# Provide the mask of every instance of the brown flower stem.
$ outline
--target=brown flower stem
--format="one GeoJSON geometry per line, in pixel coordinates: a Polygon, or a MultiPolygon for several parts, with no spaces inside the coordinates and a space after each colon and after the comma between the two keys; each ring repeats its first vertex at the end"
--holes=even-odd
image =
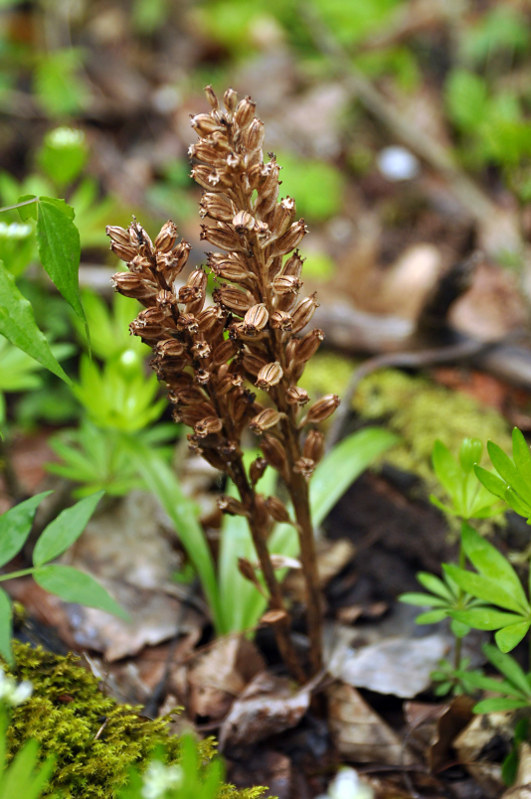
{"type": "Polygon", "coordinates": [[[269,593],[271,608],[282,612],[282,617],[273,625],[278,647],[282,658],[292,675],[298,682],[302,683],[306,682],[307,677],[301,666],[290,637],[290,621],[288,613],[285,607],[280,585],[276,576],[267,546],[268,524],[267,518],[262,522],[262,514],[256,504],[256,499],[254,491],[249,485],[241,461],[237,461],[233,464],[232,478],[238,489],[242,502],[248,510],[249,514],[247,521],[255,549],[269,593]]]}
{"type": "Polygon", "coordinates": [[[284,424],[286,450],[290,464],[290,477],[287,486],[293,506],[297,523],[296,527],[299,540],[300,556],[304,580],[307,609],[307,622],[310,650],[311,676],[315,676],[322,668],[323,661],[322,646],[323,625],[322,616],[322,604],[319,580],[315,542],[309,502],[309,488],[308,483],[304,476],[294,471],[293,465],[300,455],[298,443],[292,424],[284,424]]]}

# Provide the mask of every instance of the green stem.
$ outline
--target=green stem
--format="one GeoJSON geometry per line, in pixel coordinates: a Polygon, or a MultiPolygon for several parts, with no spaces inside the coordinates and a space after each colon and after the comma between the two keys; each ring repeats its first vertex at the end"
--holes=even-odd
{"type": "Polygon", "coordinates": [[[26,576],[35,572],[37,567],[29,567],[31,568],[22,569],[8,574],[0,575],[0,582],[21,577],[26,576]]]}
{"type": "MultiPolygon", "coordinates": [[[[457,670],[461,667],[462,647],[462,638],[456,637],[454,651],[454,669],[457,670]]],[[[466,521],[462,521],[458,564],[461,569],[464,569],[466,564],[466,554],[463,545],[463,527],[466,521]]],[[[459,588],[457,601],[459,605],[460,605],[465,593],[463,589],[459,588]]]]}
{"type": "Polygon", "coordinates": [[[39,198],[36,196],[31,199],[8,206],[0,208],[0,213],[18,209],[18,208],[38,202],[39,198]]]}

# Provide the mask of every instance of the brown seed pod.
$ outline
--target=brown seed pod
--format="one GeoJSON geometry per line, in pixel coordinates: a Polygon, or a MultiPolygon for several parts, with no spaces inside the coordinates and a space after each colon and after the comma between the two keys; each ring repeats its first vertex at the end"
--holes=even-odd
{"type": "Polygon", "coordinates": [[[257,387],[264,389],[268,389],[278,384],[282,378],[283,374],[282,368],[279,362],[275,361],[267,364],[261,368],[257,376],[256,383],[257,387]]]}
{"type": "Polygon", "coordinates": [[[314,461],[316,464],[320,462],[324,453],[324,437],[323,433],[312,428],[308,433],[303,446],[303,456],[314,461]]]}
{"type": "Polygon", "coordinates": [[[173,221],[168,220],[163,226],[155,239],[154,245],[157,252],[167,253],[171,251],[175,245],[178,235],[177,228],[173,221]]]}
{"type": "Polygon", "coordinates": [[[291,523],[291,519],[286,507],[282,501],[276,497],[272,496],[268,496],[265,501],[266,507],[269,513],[274,520],[281,523],[291,523]]]}
{"type": "Polygon", "coordinates": [[[317,302],[315,298],[316,294],[314,293],[300,302],[292,312],[293,322],[292,332],[296,333],[303,329],[309,322],[319,304],[317,302]]]}
{"type": "Polygon", "coordinates": [[[252,305],[246,313],[243,320],[244,324],[247,328],[251,328],[257,331],[263,330],[267,324],[269,317],[268,311],[266,305],[263,303],[252,305]]]}
{"type": "Polygon", "coordinates": [[[209,416],[202,419],[194,425],[194,433],[200,438],[204,438],[208,435],[220,433],[223,428],[223,423],[221,419],[216,416],[209,416]]]}
{"type": "Polygon", "coordinates": [[[312,423],[315,424],[323,421],[333,413],[340,404],[340,400],[337,394],[327,394],[322,397],[309,408],[306,415],[299,425],[301,427],[306,424],[312,423]]]}
{"type": "Polygon", "coordinates": [[[294,471],[303,475],[306,480],[310,479],[315,469],[316,464],[312,459],[305,457],[301,457],[295,462],[294,467],[294,471]]]}
{"type": "Polygon", "coordinates": [[[278,424],[278,422],[286,415],[273,408],[266,408],[258,413],[257,415],[252,418],[249,424],[250,429],[255,433],[260,434],[278,424]]]}
{"type": "Polygon", "coordinates": [[[308,392],[304,389],[295,385],[291,385],[286,392],[286,396],[287,402],[291,405],[296,405],[301,406],[305,404],[309,401],[309,396],[308,392]]]}
{"type": "Polygon", "coordinates": [[[158,286],[152,281],[130,272],[120,272],[112,276],[111,281],[114,287],[119,293],[144,302],[155,297],[158,292],[158,286]]]}

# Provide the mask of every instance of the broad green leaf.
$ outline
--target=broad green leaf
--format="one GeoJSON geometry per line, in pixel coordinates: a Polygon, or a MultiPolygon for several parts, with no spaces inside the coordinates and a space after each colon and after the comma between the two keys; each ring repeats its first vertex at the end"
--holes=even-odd
{"type": "Polygon", "coordinates": [[[18,553],[24,544],[31,530],[34,515],[37,508],[43,498],[49,495],[52,491],[46,491],[32,497],[14,506],[10,509],[0,516],[0,567],[5,565],[18,553]]]}
{"type": "Polygon", "coordinates": [[[44,589],[58,596],[65,601],[84,605],[102,610],[129,621],[129,616],[111,596],[101,584],[88,574],[73,567],[57,564],[39,566],[33,573],[35,581],[44,589]]]}
{"type": "Polygon", "coordinates": [[[29,302],[21,293],[16,285],[14,278],[0,261],[0,333],[13,344],[18,347],[68,384],[72,383],[55,357],[46,338],[37,326],[32,308],[29,302]]]}
{"type": "Polygon", "coordinates": [[[45,529],[37,541],[33,555],[33,565],[39,566],[56,558],[75,542],[85,528],[104,492],[100,491],[80,501],[73,506],[62,511],[45,529]]]}
{"type": "Polygon", "coordinates": [[[522,614],[523,609],[512,593],[502,588],[498,582],[473,572],[462,569],[452,564],[444,564],[443,567],[446,573],[465,591],[475,597],[487,602],[493,603],[509,610],[522,614]]]}
{"type": "Polygon", "coordinates": [[[33,194],[25,194],[18,198],[19,207],[17,209],[19,216],[23,222],[29,221],[30,219],[37,220],[38,210],[37,212],[38,197],[33,194]]]}
{"type": "Polygon", "coordinates": [[[398,441],[397,437],[388,431],[380,428],[365,428],[343,440],[330,451],[318,465],[310,483],[310,500],[313,524],[317,527],[322,523],[329,512],[348,488],[366,468],[372,464],[377,457],[398,441]]]}
{"type": "Polygon", "coordinates": [[[506,653],[515,648],[526,635],[531,625],[531,621],[520,621],[501,629],[495,633],[495,641],[502,653],[506,653]]]}
{"type": "Polygon", "coordinates": [[[489,597],[478,597],[493,602],[517,611],[519,605],[522,610],[529,611],[530,607],[520,580],[510,563],[493,545],[480,535],[467,523],[462,524],[462,543],[467,556],[476,569],[491,580],[498,583],[497,591],[489,597]],[[517,604],[516,608],[506,602],[499,602],[499,595],[511,595],[517,604]]]}
{"type": "Polygon", "coordinates": [[[442,580],[435,575],[427,572],[419,572],[416,576],[417,580],[421,583],[421,585],[433,594],[436,594],[447,600],[453,601],[455,598],[449,586],[442,580]]]}
{"type": "Polygon", "coordinates": [[[497,647],[487,644],[482,647],[486,656],[499,672],[504,675],[507,679],[525,695],[531,696],[531,686],[526,675],[514,658],[500,651],[497,647]]]}
{"type": "Polygon", "coordinates": [[[512,433],[513,453],[514,463],[526,485],[527,489],[527,493],[531,498],[531,453],[528,445],[521,431],[515,427],[512,433]]]}
{"type": "Polygon", "coordinates": [[[522,621],[520,617],[514,614],[503,612],[488,608],[474,608],[464,611],[450,611],[451,617],[473,628],[481,630],[496,630],[522,621]]]}
{"type": "Polygon", "coordinates": [[[78,272],[80,257],[80,242],[79,233],[73,221],[74,210],[63,201],[45,197],[40,197],[38,207],[37,232],[38,247],[42,264],[59,291],[80,318],[84,320],[85,316],[81,302],[78,280],[78,272]]]}
{"type": "Polygon", "coordinates": [[[12,633],[12,607],[11,602],[6,592],[0,588],[0,655],[11,665],[13,662],[13,657],[11,645],[12,633]]]}
{"type": "Polygon", "coordinates": [[[526,699],[513,699],[506,697],[496,697],[480,701],[473,706],[473,713],[480,714],[493,713],[505,711],[514,710],[521,708],[526,707],[531,703],[526,699]]]}

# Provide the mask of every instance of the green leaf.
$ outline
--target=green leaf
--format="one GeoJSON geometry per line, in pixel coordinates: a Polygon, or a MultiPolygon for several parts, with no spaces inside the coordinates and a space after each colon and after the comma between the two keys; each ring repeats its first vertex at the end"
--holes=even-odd
{"type": "Polygon", "coordinates": [[[62,511],[45,529],[37,541],[33,555],[33,565],[39,566],[56,558],[75,542],[85,528],[104,492],[100,491],[80,501],[75,505],[62,511]]]}
{"type": "Polygon", "coordinates": [[[416,576],[417,580],[421,583],[422,586],[432,593],[437,595],[447,600],[453,601],[455,597],[450,588],[446,583],[435,575],[425,572],[419,572],[416,576]]]}
{"type": "Polygon", "coordinates": [[[514,710],[529,706],[529,701],[525,699],[513,699],[506,697],[496,697],[480,701],[473,708],[473,712],[477,714],[483,714],[514,710]]]}
{"type": "Polygon", "coordinates": [[[471,438],[465,438],[461,445],[459,453],[459,461],[464,472],[469,474],[473,469],[474,465],[480,461],[484,444],[479,439],[471,438]]]}
{"type": "Polygon", "coordinates": [[[506,653],[515,648],[526,635],[531,625],[531,621],[520,621],[501,629],[495,633],[495,641],[502,653],[506,653]]]}
{"type": "Polygon", "coordinates": [[[33,194],[26,194],[19,197],[17,202],[21,204],[17,209],[19,215],[23,223],[31,219],[37,220],[37,211],[38,197],[33,194]],[[31,200],[34,202],[27,202],[31,200]]]}
{"type": "Polygon", "coordinates": [[[9,562],[20,550],[24,544],[31,530],[33,518],[35,514],[36,509],[44,497],[49,495],[52,491],[46,491],[32,497],[14,506],[10,509],[0,516],[0,567],[9,562]]]}
{"type": "Polygon", "coordinates": [[[80,257],[80,243],[79,232],[73,221],[74,210],[63,201],[45,197],[40,197],[38,207],[37,232],[37,238],[42,264],[59,291],[80,318],[84,321],[85,315],[81,302],[78,281],[78,272],[80,257]]]}
{"type": "Polygon", "coordinates": [[[489,456],[493,465],[498,473],[506,483],[525,498],[529,492],[528,487],[524,479],[520,475],[518,470],[508,455],[497,445],[490,440],[487,445],[489,456]]]}
{"type": "Polygon", "coordinates": [[[430,594],[412,592],[410,593],[404,593],[398,597],[399,601],[409,604],[418,606],[435,607],[448,607],[448,600],[440,597],[436,597],[430,594]]]}
{"type": "Polygon", "coordinates": [[[521,431],[515,427],[512,433],[513,453],[514,463],[526,485],[529,494],[531,494],[531,453],[528,445],[521,431]]]}
{"type": "Polygon", "coordinates": [[[11,343],[18,347],[68,384],[72,383],[51,351],[47,340],[36,324],[32,307],[19,290],[13,277],[0,261],[0,333],[6,337],[11,343]]]}
{"type": "Polygon", "coordinates": [[[323,459],[317,467],[310,483],[310,500],[313,524],[317,526],[321,524],[329,512],[348,488],[367,467],[381,454],[398,441],[397,437],[388,431],[380,428],[366,428],[342,440],[323,459]]]}
{"type": "Polygon", "coordinates": [[[521,622],[521,617],[514,614],[503,612],[488,608],[474,608],[463,611],[450,611],[451,617],[473,628],[481,630],[496,630],[514,624],[521,622]]]}
{"type": "Polygon", "coordinates": [[[222,616],[220,599],[212,557],[202,528],[198,520],[199,516],[196,504],[183,494],[182,490],[174,474],[164,461],[148,447],[139,441],[132,442],[124,437],[124,446],[127,446],[135,465],[150,491],[155,494],[164,509],[173,521],[176,534],[180,539],[201,580],[203,590],[207,599],[215,628],[220,630],[222,616]]]}
{"type": "Polygon", "coordinates": [[[415,623],[420,624],[430,624],[437,623],[447,618],[449,614],[449,609],[442,609],[440,610],[435,610],[426,612],[419,615],[415,618],[415,623]]]}
{"type": "Polygon", "coordinates": [[[101,584],[88,574],[73,567],[55,564],[40,567],[34,571],[33,575],[36,582],[44,589],[58,596],[65,601],[85,605],[103,610],[130,622],[129,616],[111,596],[101,584]]]}
{"type": "Polygon", "coordinates": [[[13,657],[11,645],[12,633],[12,607],[11,602],[6,592],[0,588],[0,653],[9,664],[13,665],[13,657]]]}
{"type": "Polygon", "coordinates": [[[475,465],[474,470],[477,477],[487,490],[505,502],[506,483],[500,478],[482,467],[475,465]]]}
{"type": "Polygon", "coordinates": [[[487,644],[485,644],[482,648],[487,658],[498,671],[502,674],[517,688],[525,695],[531,696],[531,686],[527,676],[513,657],[500,651],[497,647],[487,644]]]}
{"type": "Polygon", "coordinates": [[[522,615],[523,609],[512,593],[504,589],[496,580],[492,580],[479,574],[458,567],[452,564],[444,564],[443,567],[445,571],[457,584],[462,589],[473,596],[484,601],[494,603],[499,606],[516,612],[522,615]]]}
{"type": "Polygon", "coordinates": [[[438,439],[433,446],[432,457],[432,462],[435,473],[439,481],[456,505],[461,494],[463,479],[463,473],[458,462],[450,452],[448,448],[438,439]]]}
{"type": "Polygon", "coordinates": [[[55,762],[55,757],[49,757],[43,764],[39,766],[39,742],[35,739],[29,739],[17,753],[7,769],[3,773],[0,785],[0,799],[9,799],[16,796],[26,799],[38,799],[41,795],[51,776],[55,762]]]}
{"type": "Polygon", "coordinates": [[[462,524],[462,543],[467,556],[476,569],[491,580],[498,583],[497,591],[489,597],[477,595],[481,598],[514,610],[521,609],[527,612],[531,611],[530,606],[519,578],[510,563],[495,547],[479,534],[467,523],[462,524]],[[500,602],[498,593],[513,597],[516,604],[516,608],[506,602],[500,602]]]}

